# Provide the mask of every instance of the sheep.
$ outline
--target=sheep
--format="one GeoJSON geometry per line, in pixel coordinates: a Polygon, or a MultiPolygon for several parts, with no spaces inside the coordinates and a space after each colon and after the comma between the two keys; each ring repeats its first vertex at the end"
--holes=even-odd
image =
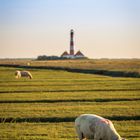
{"type": "Polygon", "coordinates": [[[19,71],[19,70],[15,72],[15,76],[16,78],[27,77],[31,79],[33,78],[31,73],[28,71],[19,71]]]}
{"type": "Polygon", "coordinates": [[[120,137],[120,136],[115,129],[114,126],[111,121],[102,117],[92,114],[84,114],[80,116],[75,119],[75,125],[76,131],[78,135],[79,140],[83,140],[85,137],[85,139],[94,140],[126,140],[120,137]]]}

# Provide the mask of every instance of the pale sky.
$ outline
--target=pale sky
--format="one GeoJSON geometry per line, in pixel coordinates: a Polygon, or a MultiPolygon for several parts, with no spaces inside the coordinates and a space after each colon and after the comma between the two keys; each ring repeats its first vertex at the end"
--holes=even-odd
{"type": "Polygon", "coordinates": [[[69,51],[70,30],[74,28],[74,35],[75,51],[79,50],[83,52],[87,57],[92,58],[140,58],[140,0],[0,0],[0,58],[35,58],[39,55],[55,55],[60,56],[65,50],[69,51]]]}

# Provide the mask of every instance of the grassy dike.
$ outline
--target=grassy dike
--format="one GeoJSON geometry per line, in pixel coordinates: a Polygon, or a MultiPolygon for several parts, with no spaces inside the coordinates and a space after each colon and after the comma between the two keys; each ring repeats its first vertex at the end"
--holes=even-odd
{"type": "Polygon", "coordinates": [[[44,69],[59,70],[63,70],[71,72],[83,73],[88,74],[97,74],[115,77],[135,77],[140,78],[140,59],[87,59],[79,60],[81,59],[71,60],[54,60],[38,61],[34,59],[33,60],[25,59],[2,59],[0,61],[0,66],[5,66],[21,68],[29,68],[44,69]]]}

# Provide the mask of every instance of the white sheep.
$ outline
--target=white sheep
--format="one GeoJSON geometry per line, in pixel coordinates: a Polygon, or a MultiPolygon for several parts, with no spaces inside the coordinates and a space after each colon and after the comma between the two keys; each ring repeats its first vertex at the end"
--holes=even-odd
{"type": "Polygon", "coordinates": [[[99,116],[92,114],[84,114],[76,118],[75,123],[76,132],[77,132],[79,140],[83,140],[85,138],[91,140],[126,140],[120,137],[120,136],[115,129],[114,126],[111,121],[99,116]]]}
{"type": "Polygon", "coordinates": [[[31,79],[33,78],[31,73],[28,71],[19,71],[19,70],[15,72],[15,74],[16,78],[25,77],[27,77],[31,79]]]}

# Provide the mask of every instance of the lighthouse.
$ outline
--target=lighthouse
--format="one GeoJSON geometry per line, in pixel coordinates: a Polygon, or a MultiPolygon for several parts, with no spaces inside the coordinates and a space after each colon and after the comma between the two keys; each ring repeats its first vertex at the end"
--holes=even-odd
{"type": "Polygon", "coordinates": [[[77,59],[81,58],[85,58],[84,54],[79,50],[75,55],[74,50],[74,31],[72,28],[70,31],[70,49],[69,53],[66,51],[63,52],[61,56],[63,58],[72,59],[76,59],[79,58],[77,59]]]}
{"type": "Polygon", "coordinates": [[[74,32],[72,28],[70,31],[70,56],[73,57],[74,55],[74,39],[73,41],[74,37],[74,32]]]}

